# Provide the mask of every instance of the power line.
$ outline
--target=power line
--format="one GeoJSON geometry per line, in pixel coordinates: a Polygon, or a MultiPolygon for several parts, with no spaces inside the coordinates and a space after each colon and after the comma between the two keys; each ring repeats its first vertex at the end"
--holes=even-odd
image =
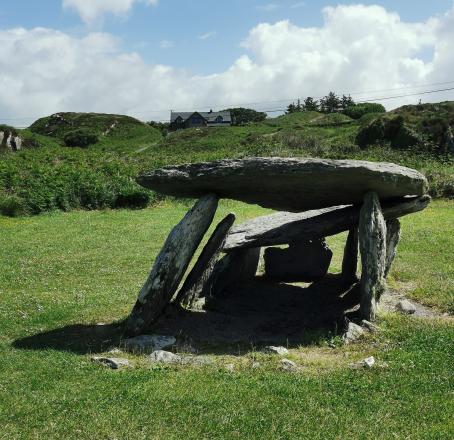
{"type": "MultiPolygon", "coordinates": [[[[357,102],[361,103],[381,101],[402,98],[406,97],[417,96],[454,90],[454,86],[449,88],[417,92],[413,93],[366,99],[357,102]]],[[[282,102],[292,102],[302,98],[282,98],[284,99],[265,101],[261,101],[245,103],[229,104],[219,105],[221,104],[204,105],[206,106],[196,105],[191,109],[185,111],[191,111],[195,108],[224,107],[237,107],[247,105],[251,105],[268,104],[282,102]]],[[[28,117],[6,118],[0,117],[1,120],[5,121],[34,120],[40,117],[38,116],[32,116],[28,117]]],[[[168,112],[170,109],[162,109],[158,110],[154,110],[137,112],[127,112],[125,113],[143,114],[168,112]]],[[[381,91],[406,90],[425,86],[423,85],[415,85],[406,87],[386,89],[381,91]]],[[[379,89],[374,91],[349,93],[349,95],[355,96],[361,94],[374,93],[378,93],[379,89]]],[[[273,109],[273,110],[257,109],[267,113],[273,113],[281,111],[285,111],[285,109],[273,109]]],[[[454,81],[449,81],[447,82],[434,83],[425,85],[426,86],[433,85],[431,86],[437,85],[454,84],[454,81]]],[[[313,99],[321,99],[323,96],[315,97],[313,99]]],[[[163,122],[168,120],[161,120],[155,122],[163,122]]],[[[181,112],[186,110],[177,110],[181,112]]]]}

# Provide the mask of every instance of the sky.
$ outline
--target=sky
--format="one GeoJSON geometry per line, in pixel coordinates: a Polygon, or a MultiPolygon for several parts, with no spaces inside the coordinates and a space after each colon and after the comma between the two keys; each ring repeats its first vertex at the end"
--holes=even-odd
{"type": "Polygon", "coordinates": [[[2,0],[0,4],[0,123],[26,127],[39,117],[62,111],[88,111],[127,114],[143,120],[167,120],[171,109],[183,111],[217,109],[242,105],[276,114],[293,100],[309,96],[318,97],[333,91],[339,94],[351,94],[356,101],[389,98],[381,101],[388,109],[409,103],[454,100],[454,81],[454,0],[411,1],[403,0],[350,1],[346,0],[231,0],[227,2],[178,0],[2,0]],[[443,89],[436,93],[420,93],[443,89]]]}

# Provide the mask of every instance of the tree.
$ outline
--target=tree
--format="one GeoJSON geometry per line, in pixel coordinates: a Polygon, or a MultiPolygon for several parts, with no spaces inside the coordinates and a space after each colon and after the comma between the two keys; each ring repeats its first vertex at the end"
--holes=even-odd
{"type": "Polygon", "coordinates": [[[329,94],[320,100],[320,111],[324,112],[325,113],[332,113],[338,110],[339,106],[341,105],[341,101],[337,95],[333,92],[329,92],[329,94]]]}
{"type": "Polygon", "coordinates": [[[319,105],[317,100],[315,100],[311,97],[307,97],[304,102],[304,107],[305,111],[318,111],[319,109],[319,105]]]}
{"type": "Polygon", "coordinates": [[[343,110],[347,109],[347,108],[355,105],[355,103],[353,99],[352,99],[350,95],[346,96],[347,95],[343,95],[341,101],[341,106],[343,110]]]}
{"type": "Polygon", "coordinates": [[[241,125],[253,122],[260,122],[266,119],[267,115],[265,112],[261,112],[251,109],[240,107],[236,108],[231,108],[224,111],[230,111],[233,121],[233,125],[241,125]]]}
{"type": "Polygon", "coordinates": [[[297,111],[296,109],[296,105],[293,103],[292,103],[288,105],[286,112],[286,114],[291,114],[296,112],[297,111]]]}

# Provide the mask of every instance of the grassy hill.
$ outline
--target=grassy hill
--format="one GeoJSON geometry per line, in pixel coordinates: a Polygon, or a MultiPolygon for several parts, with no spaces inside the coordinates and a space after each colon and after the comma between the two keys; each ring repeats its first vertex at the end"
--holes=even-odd
{"type": "Polygon", "coordinates": [[[135,177],[142,171],[170,164],[252,156],[276,156],[317,157],[339,159],[346,158],[394,162],[420,170],[427,175],[431,185],[431,194],[436,197],[454,197],[454,161],[452,155],[419,144],[405,149],[395,147],[385,138],[366,146],[359,146],[357,142],[359,133],[384,120],[393,120],[397,115],[404,119],[405,126],[414,131],[438,126],[433,122],[438,113],[444,124],[451,122],[454,103],[442,103],[437,106],[416,108],[406,107],[384,115],[368,114],[357,120],[341,114],[323,114],[316,112],[301,112],[268,119],[262,122],[230,127],[189,129],[170,133],[164,138],[159,130],[128,116],[101,114],[61,113],[37,120],[29,129],[18,132],[34,146],[17,153],[0,153],[0,213],[8,215],[33,214],[58,209],[62,210],[128,207],[143,207],[157,200],[157,196],[135,184],[135,177]],[[83,148],[67,147],[65,140],[68,134],[82,131],[96,135],[96,142],[83,148]]]}

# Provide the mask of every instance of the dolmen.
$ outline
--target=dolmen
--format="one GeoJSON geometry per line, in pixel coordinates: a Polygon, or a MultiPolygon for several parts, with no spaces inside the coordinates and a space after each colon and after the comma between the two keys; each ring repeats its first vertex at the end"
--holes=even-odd
{"type": "Polygon", "coordinates": [[[141,291],[126,325],[126,333],[133,336],[143,333],[158,320],[169,303],[175,303],[189,309],[200,309],[232,285],[254,277],[262,254],[265,262],[265,276],[280,282],[310,282],[323,278],[327,273],[333,255],[325,241],[326,237],[348,231],[343,257],[341,278],[346,285],[360,284],[360,312],[362,317],[370,321],[375,318],[378,302],[385,289],[385,281],[395,256],[400,234],[399,217],[425,209],[430,202],[427,179],[418,171],[390,163],[378,163],[365,161],[283,158],[249,158],[238,160],[226,160],[167,167],[141,175],[137,181],[144,187],[165,195],[199,199],[178,224],[174,227],[163,246],[141,291]],[[279,211],[235,226],[235,214],[228,214],[215,228],[188,275],[182,280],[196,251],[212,222],[221,198],[232,199],[279,211]],[[358,253],[362,264],[361,279],[357,278],[358,253]]]}

